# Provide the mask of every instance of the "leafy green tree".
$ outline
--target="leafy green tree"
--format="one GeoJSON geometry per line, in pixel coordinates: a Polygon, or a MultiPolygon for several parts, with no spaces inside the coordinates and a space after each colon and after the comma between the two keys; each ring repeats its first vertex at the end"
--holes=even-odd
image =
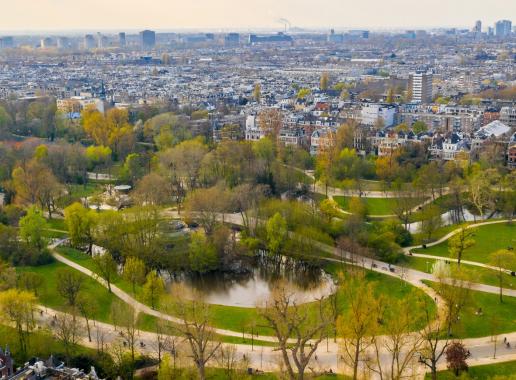
{"type": "Polygon", "coordinates": [[[170,354],[166,353],[165,353],[159,365],[158,372],[158,380],[169,380],[174,378],[175,376],[175,372],[171,362],[171,358],[170,354]]]}
{"type": "Polygon", "coordinates": [[[218,258],[216,250],[213,244],[207,239],[206,235],[200,232],[197,232],[191,235],[191,241],[188,248],[190,267],[194,272],[205,273],[217,268],[218,264],[218,258]]]}
{"type": "Polygon", "coordinates": [[[91,146],[86,149],[86,156],[90,163],[90,167],[94,170],[99,167],[107,167],[111,160],[112,151],[109,147],[100,145],[101,146],[91,146]]]}
{"type": "Polygon", "coordinates": [[[287,223],[281,214],[277,212],[267,221],[266,226],[267,247],[271,255],[277,255],[281,253],[281,251],[285,244],[288,234],[287,223]]]}
{"type": "Polygon", "coordinates": [[[17,332],[21,353],[25,356],[28,351],[30,332],[34,329],[35,325],[33,316],[33,312],[36,305],[36,298],[33,293],[16,289],[10,289],[0,293],[0,319],[5,323],[14,323],[16,334],[17,332]]]}
{"type": "Polygon", "coordinates": [[[420,121],[416,121],[412,126],[413,131],[415,134],[419,134],[427,131],[428,130],[428,126],[424,122],[420,121]]]}
{"type": "Polygon", "coordinates": [[[93,210],[84,207],[81,203],[76,202],[64,209],[64,218],[68,231],[71,244],[75,247],[78,248],[85,244],[87,245],[87,253],[91,254],[94,240],[94,230],[97,224],[98,218],[98,214],[93,210]]]}
{"type": "Polygon", "coordinates": [[[21,218],[19,223],[20,229],[20,236],[28,245],[33,247],[41,252],[46,246],[48,242],[44,235],[44,230],[48,229],[48,225],[40,210],[34,206],[32,206],[27,210],[27,214],[21,218]]]}
{"type": "Polygon", "coordinates": [[[144,283],[145,279],[146,268],[143,261],[135,257],[128,257],[125,262],[123,269],[123,278],[130,282],[132,286],[133,293],[135,293],[137,284],[140,285],[144,283]]]}
{"type": "Polygon", "coordinates": [[[307,88],[300,88],[297,94],[297,98],[300,99],[304,99],[311,94],[311,90],[307,88]]]}
{"type": "Polygon", "coordinates": [[[147,274],[145,283],[143,286],[143,290],[144,298],[150,303],[152,308],[156,309],[160,298],[163,294],[165,290],[165,287],[162,279],[157,275],[156,271],[152,271],[147,274]]]}

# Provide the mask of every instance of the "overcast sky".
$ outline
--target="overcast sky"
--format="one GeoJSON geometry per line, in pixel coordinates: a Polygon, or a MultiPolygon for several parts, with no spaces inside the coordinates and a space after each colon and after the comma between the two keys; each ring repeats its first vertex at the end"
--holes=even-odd
{"type": "Polygon", "coordinates": [[[0,0],[0,30],[32,31],[37,30],[80,30],[135,29],[148,28],[172,30],[185,28],[212,29],[280,28],[278,18],[287,18],[293,26],[317,28],[357,28],[361,27],[373,29],[384,28],[423,28],[443,26],[471,27],[477,19],[483,20],[483,26],[492,25],[497,19],[513,19],[516,23],[516,0],[78,0],[0,0]]]}

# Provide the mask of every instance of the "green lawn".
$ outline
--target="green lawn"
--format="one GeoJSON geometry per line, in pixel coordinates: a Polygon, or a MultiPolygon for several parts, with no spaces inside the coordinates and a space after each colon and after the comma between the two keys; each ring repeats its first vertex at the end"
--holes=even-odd
{"type": "MultiPolygon", "coordinates": [[[[53,337],[49,332],[41,331],[37,331],[30,334],[29,339],[29,353],[26,358],[21,355],[19,343],[15,329],[0,324],[0,330],[1,344],[2,350],[7,345],[10,349],[15,363],[15,367],[22,365],[29,357],[38,357],[45,360],[49,358],[52,355],[58,355],[64,352],[62,344],[53,337]]],[[[75,353],[76,355],[83,354],[94,355],[95,351],[86,347],[78,346],[75,353]]]]}
{"type": "MultiPolygon", "coordinates": [[[[38,302],[43,305],[58,310],[66,310],[64,299],[57,293],[57,284],[56,271],[61,268],[68,268],[66,265],[59,262],[54,263],[46,265],[31,267],[17,267],[17,272],[32,272],[40,274],[44,279],[44,283],[38,291],[38,302]]],[[[116,298],[96,281],[83,274],[80,274],[84,280],[81,291],[87,294],[93,295],[98,304],[98,309],[94,318],[100,321],[107,322],[111,321],[110,313],[112,301],[116,298]]]]}
{"type": "MultiPolygon", "coordinates": [[[[516,361],[511,361],[507,362],[487,365],[476,366],[470,367],[467,374],[466,379],[481,380],[485,380],[498,375],[503,376],[508,376],[516,374],[516,361]]],[[[458,379],[451,371],[445,370],[447,371],[438,371],[438,380],[447,380],[458,379]]],[[[426,373],[425,379],[431,379],[430,373],[426,373]]]]}
{"type": "Polygon", "coordinates": [[[90,181],[84,185],[75,185],[77,184],[70,185],[70,197],[75,198],[79,198],[88,197],[95,194],[101,193],[104,189],[105,185],[98,182],[90,181]]]}
{"type": "MultiPolygon", "coordinates": [[[[516,224],[498,223],[474,228],[474,236],[475,244],[464,252],[463,256],[463,260],[476,261],[476,262],[487,263],[489,260],[489,254],[497,250],[516,246],[516,224]]],[[[414,250],[414,252],[445,257],[449,257],[448,248],[448,240],[437,245],[425,249],[419,248],[414,250]]]]}
{"type": "MultiPolygon", "coordinates": [[[[432,235],[431,241],[435,241],[443,237],[449,233],[456,229],[473,223],[474,222],[465,222],[465,223],[449,225],[438,228],[432,235]]],[[[423,234],[418,232],[413,234],[414,242],[413,240],[413,245],[419,245],[423,244],[426,240],[427,236],[423,234]]]]}
{"type": "MultiPolygon", "coordinates": [[[[455,338],[471,338],[489,336],[494,333],[499,334],[514,332],[516,329],[516,297],[504,296],[504,303],[500,303],[498,294],[494,294],[477,291],[471,291],[471,296],[468,304],[461,314],[461,323],[454,335],[455,338]],[[474,313],[481,307],[484,314],[478,316],[474,313]],[[497,319],[496,323],[496,327],[493,327],[492,319],[497,319]]],[[[437,283],[426,281],[422,281],[426,284],[435,288],[437,283]]]]}
{"type": "MultiPolygon", "coordinates": [[[[367,207],[368,214],[373,215],[392,215],[397,200],[401,198],[370,198],[362,197],[361,199],[364,201],[367,207]]],[[[343,209],[347,211],[349,210],[349,201],[352,197],[342,196],[335,196],[334,199],[339,205],[343,209]]],[[[407,198],[406,201],[411,203],[415,206],[425,200],[423,199],[407,198]]]]}
{"type": "Polygon", "coordinates": [[[68,230],[65,222],[64,219],[53,217],[55,218],[49,219],[47,219],[48,228],[51,229],[55,230],[66,231],[68,230]]]}
{"type": "MultiPolygon", "coordinates": [[[[496,271],[489,269],[465,264],[461,264],[460,268],[472,282],[496,286],[499,286],[499,282],[496,271]]],[[[406,266],[413,269],[414,269],[431,274],[434,263],[438,260],[415,257],[407,257],[406,266]]],[[[508,274],[503,274],[503,288],[516,289],[516,278],[508,274]]],[[[449,265],[456,269],[457,263],[451,262],[449,265]]]]}

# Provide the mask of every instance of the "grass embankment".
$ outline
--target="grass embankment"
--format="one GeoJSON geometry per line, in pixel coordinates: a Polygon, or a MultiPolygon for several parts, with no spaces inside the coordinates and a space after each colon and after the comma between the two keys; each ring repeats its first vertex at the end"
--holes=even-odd
{"type": "MultiPolygon", "coordinates": [[[[367,208],[368,214],[376,216],[386,216],[393,215],[395,210],[396,204],[399,200],[410,202],[414,207],[421,203],[426,199],[423,198],[373,198],[361,197],[367,208]]],[[[349,211],[349,202],[352,197],[342,196],[335,196],[334,199],[344,211],[349,211]]]]}
{"type": "MultiPolygon", "coordinates": [[[[497,272],[491,269],[461,263],[460,269],[471,282],[495,286],[499,286],[499,282],[497,272]]],[[[432,259],[413,257],[407,257],[407,261],[403,264],[407,267],[428,273],[432,273],[432,269],[437,259],[432,259]]],[[[504,272],[503,277],[503,288],[514,289],[516,288],[516,278],[504,272]]],[[[457,266],[457,262],[450,262],[450,267],[455,269],[457,266]]]]}
{"type": "MultiPolygon", "coordinates": [[[[489,254],[497,250],[516,246],[516,224],[498,223],[473,228],[475,244],[471,247],[465,250],[461,259],[483,263],[489,263],[489,254]]],[[[420,248],[414,249],[413,252],[444,257],[449,257],[448,246],[448,240],[426,249],[420,248]]],[[[459,228],[458,226],[454,226],[449,232],[454,229],[459,228]]]]}
{"type": "MultiPolygon", "coordinates": [[[[467,304],[460,316],[460,325],[456,330],[454,334],[454,338],[473,338],[514,332],[516,328],[516,297],[512,297],[506,296],[503,298],[504,302],[500,304],[499,295],[477,291],[471,291],[467,304]],[[481,315],[476,314],[479,308],[483,309],[481,315]]],[[[436,282],[422,281],[426,284],[437,290],[436,282]]]]}
{"type": "MultiPolygon", "coordinates": [[[[261,318],[257,309],[219,305],[211,305],[212,326],[241,333],[249,337],[252,331],[255,335],[272,335],[272,331],[268,328],[264,326],[265,322],[261,318]]],[[[390,299],[402,298],[410,292],[414,288],[408,285],[399,279],[374,272],[367,271],[366,280],[378,282],[378,289],[390,299]]],[[[60,253],[69,259],[93,271],[97,270],[90,256],[73,249],[67,248],[59,248],[60,253]]],[[[142,288],[137,285],[134,294],[130,283],[118,276],[113,283],[129,294],[133,295],[139,302],[145,303],[142,288]]],[[[160,310],[167,311],[167,306],[173,303],[173,294],[168,294],[163,297],[160,310]]],[[[325,269],[335,277],[340,270],[340,264],[336,263],[331,263],[326,265],[325,269]]],[[[152,330],[153,322],[152,318],[147,316],[143,322],[143,328],[152,330]]],[[[310,313],[316,313],[316,305],[311,303],[302,306],[310,313]]],[[[346,301],[343,296],[339,296],[338,301],[339,309],[342,310],[346,308],[346,301]]],[[[420,289],[415,292],[422,292],[420,289]]]]}
{"type": "MultiPolygon", "coordinates": [[[[485,380],[495,376],[510,376],[516,374],[516,361],[511,361],[507,362],[485,365],[470,367],[465,377],[459,377],[462,379],[485,380]]],[[[438,371],[438,380],[448,380],[457,379],[454,373],[448,370],[443,371],[438,371]]],[[[431,376],[428,372],[425,377],[425,380],[431,379],[431,376]]]]}
{"type": "Polygon", "coordinates": [[[66,311],[65,299],[60,295],[57,289],[57,280],[56,271],[63,268],[67,268],[78,273],[83,280],[81,288],[81,293],[92,295],[97,304],[96,307],[97,308],[94,319],[104,322],[110,323],[112,321],[111,316],[111,305],[116,296],[110,293],[96,281],[89,277],[59,262],[55,262],[50,264],[39,266],[18,267],[16,268],[19,273],[28,272],[36,273],[42,276],[43,280],[43,284],[38,289],[37,295],[39,303],[50,308],[61,311],[66,311]]]}

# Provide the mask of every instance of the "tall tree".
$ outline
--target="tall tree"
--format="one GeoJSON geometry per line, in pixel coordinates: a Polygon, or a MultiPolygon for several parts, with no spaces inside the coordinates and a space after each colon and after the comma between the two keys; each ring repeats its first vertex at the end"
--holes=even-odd
{"type": "Polygon", "coordinates": [[[145,281],[145,277],[146,269],[145,265],[143,261],[135,257],[128,257],[125,262],[123,269],[123,275],[124,279],[130,282],[132,286],[133,293],[137,292],[136,291],[136,285],[142,285],[145,281]]]}
{"type": "Polygon", "coordinates": [[[173,326],[180,335],[185,337],[190,349],[190,354],[197,369],[198,375],[200,380],[206,380],[206,364],[215,357],[221,345],[216,338],[215,331],[211,325],[212,321],[211,317],[210,306],[205,302],[203,294],[195,291],[189,291],[182,286],[177,286],[172,289],[172,293],[174,301],[172,306],[175,315],[180,319],[180,323],[173,326]]]}
{"type": "Polygon", "coordinates": [[[84,278],[81,274],[74,270],[66,268],[56,270],[56,285],[58,293],[66,300],[68,307],[74,308],[77,304],[78,295],[82,288],[84,282],[84,278]]]}
{"type": "Polygon", "coordinates": [[[98,214],[93,210],[84,207],[81,203],[76,202],[64,209],[64,218],[68,231],[71,244],[78,249],[84,245],[87,245],[87,253],[91,254],[94,241],[94,235],[93,235],[98,218],[98,214]]]}
{"type": "Polygon", "coordinates": [[[111,292],[111,283],[118,273],[118,266],[110,253],[106,251],[106,253],[94,256],[93,258],[93,262],[95,266],[97,272],[100,276],[106,282],[109,292],[111,292]]]}
{"type": "Polygon", "coordinates": [[[358,378],[359,365],[366,351],[372,345],[374,336],[377,335],[379,313],[383,308],[383,299],[375,294],[376,284],[364,281],[364,275],[361,271],[349,276],[342,287],[342,291],[349,304],[349,308],[338,318],[337,325],[337,330],[343,339],[342,344],[343,358],[344,362],[352,368],[354,380],[358,378]]]}
{"type": "Polygon", "coordinates": [[[266,225],[267,241],[267,247],[271,255],[276,255],[280,254],[282,249],[285,245],[288,234],[287,224],[286,221],[281,214],[277,212],[268,220],[266,225]]]}
{"type": "Polygon", "coordinates": [[[34,309],[36,305],[36,298],[33,293],[14,289],[10,289],[0,293],[0,318],[4,319],[5,322],[14,324],[18,339],[21,353],[25,356],[28,352],[30,333],[35,328],[34,313],[34,309]]]}
{"type": "Polygon", "coordinates": [[[164,281],[157,275],[156,271],[152,271],[147,274],[145,283],[143,286],[143,291],[145,299],[150,303],[152,308],[155,309],[157,308],[159,300],[163,294],[165,290],[164,281]]]}
{"type": "Polygon", "coordinates": [[[26,215],[20,219],[19,225],[20,227],[20,235],[21,239],[25,241],[26,244],[35,248],[41,252],[46,246],[48,242],[44,234],[44,230],[48,228],[48,225],[40,210],[35,207],[36,206],[31,206],[27,211],[26,215]]]}
{"type": "Polygon", "coordinates": [[[475,240],[473,239],[474,233],[472,229],[462,228],[458,232],[450,238],[448,244],[448,249],[449,253],[452,258],[456,258],[459,267],[464,253],[464,252],[475,244],[475,240]]]}
{"type": "Polygon", "coordinates": [[[512,251],[502,249],[494,252],[489,255],[489,262],[492,266],[496,267],[496,271],[499,284],[499,298],[500,302],[503,302],[503,289],[504,279],[507,275],[506,270],[516,271],[516,254],[512,251]]]}
{"type": "Polygon", "coordinates": [[[448,346],[445,353],[446,355],[447,368],[454,372],[455,376],[459,376],[461,371],[468,371],[468,366],[466,360],[471,354],[461,342],[454,342],[448,346]]]}
{"type": "Polygon", "coordinates": [[[60,342],[65,352],[66,363],[70,364],[70,360],[73,354],[80,339],[80,330],[81,326],[79,321],[75,315],[75,309],[71,309],[70,312],[73,314],[65,313],[61,313],[57,316],[55,326],[54,324],[53,331],[55,336],[60,342]]]}
{"type": "Polygon", "coordinates": [[[305,376],[305,371],[320,344],[328,336],[329,328],[333,320],[323,297],[316,302],[317,311],[312,316],[306,308],[300,307],[295,292],[284,283],[277,283],[270,297],[260,308],[259,311],[267,326],[271,328],[274,332],[289,379],[294,380],[303,380],[305,376]]]}

